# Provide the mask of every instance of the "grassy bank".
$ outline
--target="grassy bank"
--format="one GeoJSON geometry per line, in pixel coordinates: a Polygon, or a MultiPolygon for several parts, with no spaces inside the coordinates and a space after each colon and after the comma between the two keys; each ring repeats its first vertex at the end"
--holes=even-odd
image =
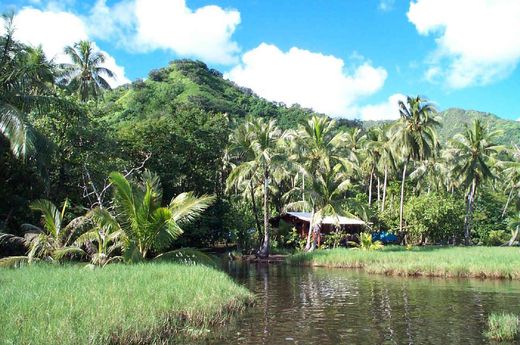
{"type": "Polygon", "coordinates": [[[251,293],[234,283],[225,273],[201,266],[187,266],[166,264],[110,265],[102,269],[91,270],[81,267],[35,266],[14,270],[0,269],[0,317],[2,324],[0,335],[0,344],[101,344],[156,343],[172,337],[196,336],[206,332],[207,327],[224,322],[231,313],[241,310],[253,299],[251,293]]]}
{"type": "Polygon", "coordinates": [[[292,256],[287,259],[289,263],[294,264],[314,266],[350,268],[359,268],[371,273],[407,276],[461,277],[513,279],[520,279],[520,249],[505,247],[417,247],[407,251],[404,247],[392,246],[379,251],[364,251],[353,249],[345,249],[321,250],[309,253],[300,253],[292,256]]]}

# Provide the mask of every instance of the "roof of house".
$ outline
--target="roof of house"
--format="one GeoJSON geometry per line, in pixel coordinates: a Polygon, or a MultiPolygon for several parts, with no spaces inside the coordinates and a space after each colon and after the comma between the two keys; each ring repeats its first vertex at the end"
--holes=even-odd
{"type": "MultiPolygon", "coordinates": [[[[367,225],[364,221],[358,219],[339,216],[338,218],[330,216],[327,216],[322,219],[322,224],[328,224],[335,225],[333,224],[348,225],[367,225]]],[[[311,223],[312,213],[306,212],[288,212],[286,213],[301,220],[311,223]]]]}

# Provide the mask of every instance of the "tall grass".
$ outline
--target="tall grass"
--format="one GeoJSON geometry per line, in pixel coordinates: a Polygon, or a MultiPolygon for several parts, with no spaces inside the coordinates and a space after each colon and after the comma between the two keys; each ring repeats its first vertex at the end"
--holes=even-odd
{"type": "Polygon", "coordinates": [[[499,314],[493,313],[488,318],[488,330],[484,333],[487,338],[500,341],[509,341],[514,340],[517,336],[520,330],[519,319],[517,315],[504,313],[499,314]]]}
{"type": "Polygon", "coordinates": [[[370,273],[407,276],[461,277],[513,279],[520,279],[520,249],[511,247],[416,247],[410,250],[397,246],[388,246],[380,251],[364,251],[341,248],[329,250],[320,250],[309,253],[299,253],[288,258],[288,262],[292,264],[315,266],[352,268],[358,268],[370,273]]]}
{"type": "Polygon", "coordinates": [[[32,266],[14,270],[0,269],[0,317],[1,321],[0,344],[120,344],[161,343],[166,339],[186,336],[187,332],[193,335],[205,333],[208,327],[224,322],[231,314],[244,308],[253,298],[250,292],[234,283],[225,273],[204,266],[187,266],[163,263],[133,265],[111,265],[102,269],[91,270],[78,266],[32,266]]]}

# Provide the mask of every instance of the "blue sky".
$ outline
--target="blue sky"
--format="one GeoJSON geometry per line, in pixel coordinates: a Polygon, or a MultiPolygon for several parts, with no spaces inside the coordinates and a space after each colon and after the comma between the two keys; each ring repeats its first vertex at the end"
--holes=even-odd
{"type": "Polygon", "coordinates": [[[2,0],[0,11],[13,9],[19,13],[15,22],[19,39],[32,44],[41,44],[48,55],[59,60],[62,47],[80,39],[90,39],[110,57],[106,63],[120,75],[114,85],[145,77],[151,69],[163,67],[173,59],[187,57],[199,59],[224,72],[225,76],[269,99],[288,103],[298,103],[332,115],[370,119],[392,118],[397,116],[396,103],[406,95],[423,95],[436,103],[440,109],[455,107],[491,112],[503,118],[520,119],[520,0],[416,0],[412,1],[382,0],[335,1],[303,0],[296,1],[240,0],[209,1],[205,0],[170,0],[56,1],[34,0],[26,1],[2,0]]]}

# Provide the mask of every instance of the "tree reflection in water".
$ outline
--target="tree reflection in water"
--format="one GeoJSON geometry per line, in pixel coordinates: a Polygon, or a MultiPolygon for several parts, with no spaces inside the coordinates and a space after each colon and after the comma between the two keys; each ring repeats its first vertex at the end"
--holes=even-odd
{"type": "Polygon", "coordinates": [[[280,264],[272,265],[231,263],[227,269],[231,276],[257,294],[257,305],[233,319],[230,325],[218,330],[215,339],[208,341],[214,344],[414,344],[486,344],[482,334],[488,313],[496,311],[504,311],[520,314],[520,282],[417,278],[405,278],[371,275],[351,270],[293,267],[280,264]]]}

